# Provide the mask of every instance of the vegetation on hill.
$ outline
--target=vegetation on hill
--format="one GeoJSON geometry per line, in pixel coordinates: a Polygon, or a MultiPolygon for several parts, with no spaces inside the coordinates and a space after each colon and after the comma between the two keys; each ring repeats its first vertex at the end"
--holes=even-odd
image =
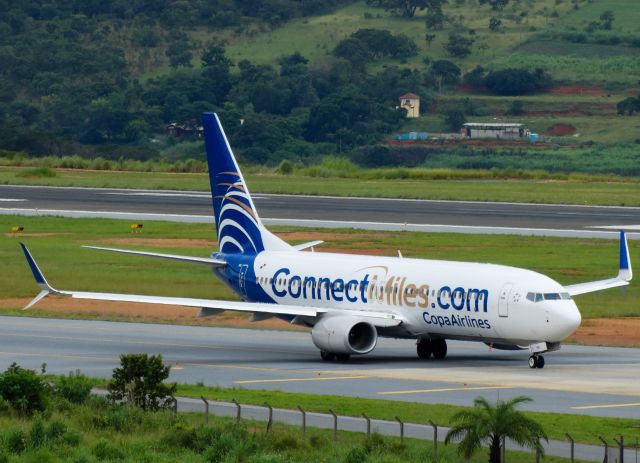
{"type": "MultiPolygon", "coordinates": [[[[202,158],[201,145],[196,143],[199,113],[213,109],[220,114],[232,143],[247,162],[276,166],[284,159],[310,165],[329,153],[348,157],[360,164],[359,148],[375,145],[406,129],[433,132],[458,126],[460,121],[491,117],[539,118],[543,129],[553,125],[551,119],[582,100],[586,109],[568,115],[577,129],[575,138],[553,139],[560,144],[595,141],[607,145],[636,142],[632,129],[638,109],[634,88],[639,70],[640,34],[634,0],[621,0],[613,4],[587,0],[512,0],[348,1],[238,0],[203,2],[105,0],[101,2],[31,0],[19,3],[0,0],[0,149],[25,152],[31,156],[76,154],[88,158],[119,159],[202,158]],[[601,89],[602,97],[569,95],[548,101],[542,93],[553,86],[578,84],[601,89]],[[420,95],[423,117],[408,122],[397,98],[408,91],[420,95]],[[526,95],[527,101],[507,111],[487,102],[490,95],[526,95]],[[607,117],[597,122],[602,132],[585,131],[594,115],[607,117]],[[616,113],[625,114],[624,130],[617,130],[616,113]],[[458,116],[454,125],[445,117],[454,113],[458,116]],[[546,102],[543,112],[534,109],[546,102]]],[[[466,159],[483,159],[485,153],[470,149],[466,159]]],[[[394,163],[407,166],[402,155],[394,163]]],[[[604,163],[598,172],[612,172],[604,163]]],[[[570,162],[562,170],[576,170],[570,162]]]]}

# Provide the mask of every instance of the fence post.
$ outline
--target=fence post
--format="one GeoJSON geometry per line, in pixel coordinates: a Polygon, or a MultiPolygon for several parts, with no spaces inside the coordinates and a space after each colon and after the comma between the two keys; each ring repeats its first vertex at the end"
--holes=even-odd
{"type": "Polygon", "coordinates": [[[438,427],[432,420],[428,420],[428,423],[433,427],[434,431],[433,440],[434,460],[434,461],[438,462],[438,427]]]}
{"type": "Polygon", "coordinates": [[[273,421],[273,410],[271,406],[267,403],[265,401],[264,406],[268,408],[269,413],[268,414],[268,420],[267,425],[266,432],[269,432],[271,429],[273,421]]]}
{"type": "Polygon", "coordinates": [[[240,421],[241,417],[241,405],[234,399],[232,399],[232,402],[236,405],[237,409],[236,418],[237,421],[240,421]]]}
{"type": "Polygon", "coordinates": [[[207,399],[202,396],[201,395],[201,400],[204,402],[205,406],[205,424],[208,424],[209,420],[209,404],[207,400],[207,399]]]}
{"type": "Polygon", "coordinates": [[[600,436],[598,436],[598,438],[604,445],[604,456],[603,463],[608,463],[608,443],[600,436]]]}
{"type": "Polygon", "coordinates": [[[334,442],[337,442],[337,415],[334,411],[330,409],[329,411],[333,417],[333,438],[334,442]]]}
{"type": "Polygon", "coordinates": [[[618,440],[614,438],[614,440],[619,447],[619,463],[624,463],[624,438],[621,434],[620,439],[621,440],[618,440]]]}
{"type": "Polygon", "coordinates": [[[298,410],[301,412],[302,416],[302,433],[303,437],[305,436],[306,432],[306,413],[301,406],[297,406],[298,410]]]}
{"type": "Polygon", "coordinates": [[[575,447],[575,442],[571,435],[567,433],[565,433],[566,436],[570,442],[570,459],[571,463],[574,463],[575,447]]]}
{"type": "Polygon", "coordinates": [[[173,401],[173,411],[176,415],[178,411],[178,403],[177,399],[174,398],[173,401]]]}
{"type": "Polygon", "coordinates": [[[400,426],[400,435],[401,443],[403,442],[404,436],[404,424],[399,417],[396,416],[395,419],[399,424],[400,426]]]}
{"type": "Polygon", "coordinates": [[[366,421],[367,436],[370,437],[371,431],[371,420],[364,412],[362,415],[366,421]]]}

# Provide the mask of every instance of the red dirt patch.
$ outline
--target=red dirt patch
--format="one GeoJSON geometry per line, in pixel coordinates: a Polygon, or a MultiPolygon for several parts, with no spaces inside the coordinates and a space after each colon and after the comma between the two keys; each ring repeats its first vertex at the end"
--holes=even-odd
{"type": "Polygon", "coordinates": [[[564,136],[573,135],[576,131],[575,125],[559,123],[551,126],[547,129],[546,134],[554,136],[564,136]]]}
{"type": "Polygon", "coordinates": [[[556,86],[551,88],[549,92],[553,94],[570,95],[602,95],[606,94],[606,90],[601,87],[592,86],[567,85],[563,86],[556,86]]]}
{"type": "Polygon", "coordinates": [[[640,346],[640,317],[626,318],[608,318],[588,319],[583,321],[582,325],[569,339],[570,341],[582,344],[634,347],[640,346]]]}

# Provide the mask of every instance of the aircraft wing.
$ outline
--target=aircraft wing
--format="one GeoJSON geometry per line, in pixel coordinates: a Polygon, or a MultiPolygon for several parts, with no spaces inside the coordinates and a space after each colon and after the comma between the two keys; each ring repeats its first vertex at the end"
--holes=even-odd
{"type": "Polygon", "coordinates": [[[212,309],[211,314],[225,310],[278,315],[289,315],[315,318],[330,314],[347,314],[360,317],[367,320],[376,327],[389,327],[396,326],[402,323],[402,319],[395,314],[383,312],[356,310],[339,310],[328,308],[281,304],[275,304],[188,298],[109,293],[57,290],[49,284],[29,251],[24,244],[20,243],[36,282],[42,290],[24,309],[28,309],[48,294],[52,294],[81,299],[128,302],[195,307],[203,309],[212,309]]]}
{"type": "Polygon", "coordinates": [[[205,258],[159,253],[111,248],[91,246],[85,246],[83,248],[113,252],[148,257],[165,259],[188,263],[193,263],[207,265],[214,267],[222,267],[226,266],[226,262],[224,260],[209,258],[205,258]]]}
{"type": "Polygon", "coordinates": [[[618,275],[613,278],[602,280],[565,286],[566,291],[572,296],[623,286],[628,285],[632,278],[632,271],[630,261],[628,245],[626,235],[624,231],[620,231],[620,255],[618,275]]]}

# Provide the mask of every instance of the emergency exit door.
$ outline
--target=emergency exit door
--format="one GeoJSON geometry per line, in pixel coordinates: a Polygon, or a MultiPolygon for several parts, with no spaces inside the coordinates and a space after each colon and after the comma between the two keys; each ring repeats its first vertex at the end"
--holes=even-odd
{"type": "Polygon", "coordinates": [[[500,317],[508,317],[508,306],[510,294],[513,287],[513,283],[508,283],[503,286],[500,294],[498,304],[498,313],[500,317]]]}

